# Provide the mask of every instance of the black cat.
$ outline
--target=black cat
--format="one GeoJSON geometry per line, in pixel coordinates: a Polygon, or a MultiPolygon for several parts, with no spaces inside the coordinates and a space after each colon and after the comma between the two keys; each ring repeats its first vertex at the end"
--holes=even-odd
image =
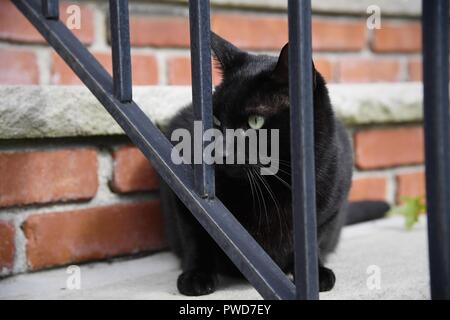
{"type": "MultiPolygon", "coordinates": [[[[213,52],[223,76],[223,82],[216,87],[213,96],[213,109],[216,127],[221,130],[254,128],[279,129],[279,170],[277,174],[262,176],[259,170],[262,164],[250,165],[216,165],[216,192],[218,197],[282,269],[287,273],[293,273],[293,245],[290,179],[290,121],[288,67],[288,44],[283,48],[279,58],[263,55],[254,55],[240,50],[212,32],[211,39],[213,52]]],[[[341,229],[346,220],[347,200],[352,178],[352,149],[346,130],[334,115],[325,82],[322,76],[314,69],[314,109],[317,221],[320,291],[332,290],[336,278],[331,270],[324,267],[326,256],[336,247],[341,229]]],[[[212,293],[215,289],[218,273],[240,274],[234,266],[182,203],[165,183],[161,182],[162,207],[166,220],[167,235],[172,249],[181,259],[183,273],[178,278],[178,289],[182,294],[194,296],[212,293]]],[[[193,131],[193,112],[191,104],[173,118],[165,132],[169,140],[174,129],[183,128],[193,131]]],[[[384,205],[377,212],[387,210],[384,205]]]]}

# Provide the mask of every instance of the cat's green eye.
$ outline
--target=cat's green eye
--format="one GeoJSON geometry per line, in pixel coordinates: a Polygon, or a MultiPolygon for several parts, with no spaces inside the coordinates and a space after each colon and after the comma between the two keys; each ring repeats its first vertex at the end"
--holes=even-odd
{"type": "Polygon", "coordinates": [[[256,130],[260,129],[264,126],[265,120],[265,118],[261,116],[257,115],[250,115],[248,119],[248,123],[250,127],[251,128],[256,130]]]}

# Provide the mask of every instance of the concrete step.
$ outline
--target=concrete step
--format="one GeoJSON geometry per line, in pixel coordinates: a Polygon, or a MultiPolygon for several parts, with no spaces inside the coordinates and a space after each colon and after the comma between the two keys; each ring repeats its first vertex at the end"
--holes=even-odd
{"type": "MultiPolygon", "coordinates": [[[[105,110],[88,89],[82,86],[20,86],[0,85],[0,138],[9,139],[53,138],[89,136],[122,135],[123,131],[119,126],[105,110]]],[[[409,123],[421,121],[423,110],[423,92],[421,83],[373,83],[369,84],[328,84],[331,99],[337,116],[348,126],[396,123],[409,123]]],[[[139,86],[133,88],[133,99],[155,124],[163,126],[182,108],[191,102],[191,87],[185,86],[139,86]]]]}
{"type": "MultiPolygon", "coordinates": [[[[331,257],[328,265],[336,272],[337,280],[335,289],[328,293],[321,294],[321,299],[430,299],[429,286],[426,229],[426,220],[422,219],[412,231],[406,231],[403,226],[403,219],[400,216],[345,228],[337,252],[331,257]]],[[[68,289],[66,284],[69,276],[66,267],[10,277],[0,281],[0,299],[187,299],[176,291],[176,277],[180,273],[178,261],[169,251],[141,258],[80,265],[81,289],[68,289]]],[[[229,279],[221,279],[220,287],[215,293],[198,299],[223,299],[227,300],[242,299],[261,299],[260,295],[246,282],[229,279]]]]}

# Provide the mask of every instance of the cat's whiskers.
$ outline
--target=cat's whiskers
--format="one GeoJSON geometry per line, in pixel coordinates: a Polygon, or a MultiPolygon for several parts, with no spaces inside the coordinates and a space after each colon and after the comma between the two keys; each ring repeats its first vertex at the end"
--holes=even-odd
{"type": "Polygon", "coordinates": [[[266,157],[259,155],[260,159],[266,162],[276,162],[280,164],[285,165],[290,167],[290,161],[285,160],[281,159],[275,159],[267,157],[266,157]]]}
{"type": "MultiPolygon", "coordinates": [[[[252,197],[252,207],[254,212],[258,211],[258,223],[257,232],[260,232],[261,223],[260,225],[261,220],[261,216],[260,209],[259,211],[256,207],[255,198],[255,194],[256,190],[253,189],[257,187],[254,186],[253,178],[250,173],[249,170],[245,170],[249,184],[251,189],[252,197]]],[[[258,200],[259,202],[259,194],[258,196],[258,200]]],[[[258,207],[259,207],[259,203],[258,202],[258,207]]]]}
{"type": "Polygon", "coordinates": [[[278,201],[276,198],[276,195],[275,195],[267,181],[265,180],[264,176],[259,175],[261,174],[256,173],[256,175],[262,183],[272,199],[273,202],[277,210],[277,216],[279,224],[280,229],[279,236],[279,244],[283,243],[282,242],[282,220],[280,208],[278,201]]]}
{"type": "MultiPolygon", "coordinates": [[[[285,186],[291,190],[291,185],[283,179],[277,174],[271,174],[273,175],[269,175],[274,177],[278,180],[285,186]]],[[[264,166],[260,164],[256,164],[257,167],[260,168],[267,168],[265,167],[264,166]]],[[[284,173],[289,176],[290,176],[290,173],[284,172],[282,173],[284,173]]]]}
{"type": "Polygon", "coordinates": [[[258,209],[257,207],[257,210],[255,205],[255,210],[259,211],[258,212],[258,225],[257,232],[260,233],[262,232],[262,228],[261,230],[262,224],[262,213],[263,209],[262,202],[263,195],[259,193],[261,192],[260,191],[257,185],[257,182],[252,171],[252,170],[247,171],[249,172],[253,186],[257,199],[258,209]]]}
{"type": "MultiPolygon", "coordinates": [[[[266,203],[264,197],[264,195],[261,187],[260,186],[259,182],[255,177],[254,181],[261,196],[262,203],[264,208],[264,211],[266,223],[268,226],[270,222],[269,220],[266,203]]],[[[253,176],[257,175],[256,169],[255,168],[251,168],[254,169],[250,171],[253,176]]]]}
{"type": "MultiPolygon", "coordinates": [[[[262,160],[273,162],[279,166],[278,171],[279,171],[289,176],[291,176],[291,167],[290,162],[285,160],[279,159],[270,159],[265,157],[261,157],[261,161],[262,160]],[[286,170],[285,170],[279,167],[283,165],[286,170]],[[287,170],[289,171],[286,171],[287,170]]],[[[267,167],[260,164],[256,164],[261,168],[265,168],[267,167]]]]}

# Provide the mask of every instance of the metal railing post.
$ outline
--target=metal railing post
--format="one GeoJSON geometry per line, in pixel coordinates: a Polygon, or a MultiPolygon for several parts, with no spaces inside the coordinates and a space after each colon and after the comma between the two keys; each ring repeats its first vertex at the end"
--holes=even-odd
{"type": "Polygon", "coordinates": [[[215,197],[214,166],[206,164],[203,160],[203,153],[206,143],[203,139],[203,132],[211,128],[213,121],[212,102],[211,57],[210,34],[210,7],[209,0],[200,1],[194,0],[189,0],[189,7],[190,34],[191,44],[191,59],[192,81],[192,100],[194,111],[194,119],[197,121],[202,121],[201,139],[202,145],[194,144],[194,155],[202,154],[202,159],[195,160],[201,160],[201,164],[195,162],[194,169],[194,183],[196,191],[202,197],[207,198],[211,198],[215,197]]]}
{"type": "Polygon", "coordinates": [[[431,295],[433,299],[450,299],[450,165],[449,142],[449,0],[423,0],[423,46],[424,102],[424,116],[427,204],[431,295]]]}
{"type": "Polygon", "coordinates": [[[57,0],[42,0],[42,9],[44,17],[46,17],[48,19],[55,19],[55,20],[59,19],[59,1],[57,0]]]}
{"type": "Polygon", "coordinates": [[[289,56],[291,124],[291,156],[292,178],[292,206],[294,226],[295,268],[296,295],[297,299],[318,299],[318,267],[316,217],[315,175],[314,152],[314,124],[313,101],[313,85],[311,23],[311,0],[288,0],[289,24],[289,56]]]}

